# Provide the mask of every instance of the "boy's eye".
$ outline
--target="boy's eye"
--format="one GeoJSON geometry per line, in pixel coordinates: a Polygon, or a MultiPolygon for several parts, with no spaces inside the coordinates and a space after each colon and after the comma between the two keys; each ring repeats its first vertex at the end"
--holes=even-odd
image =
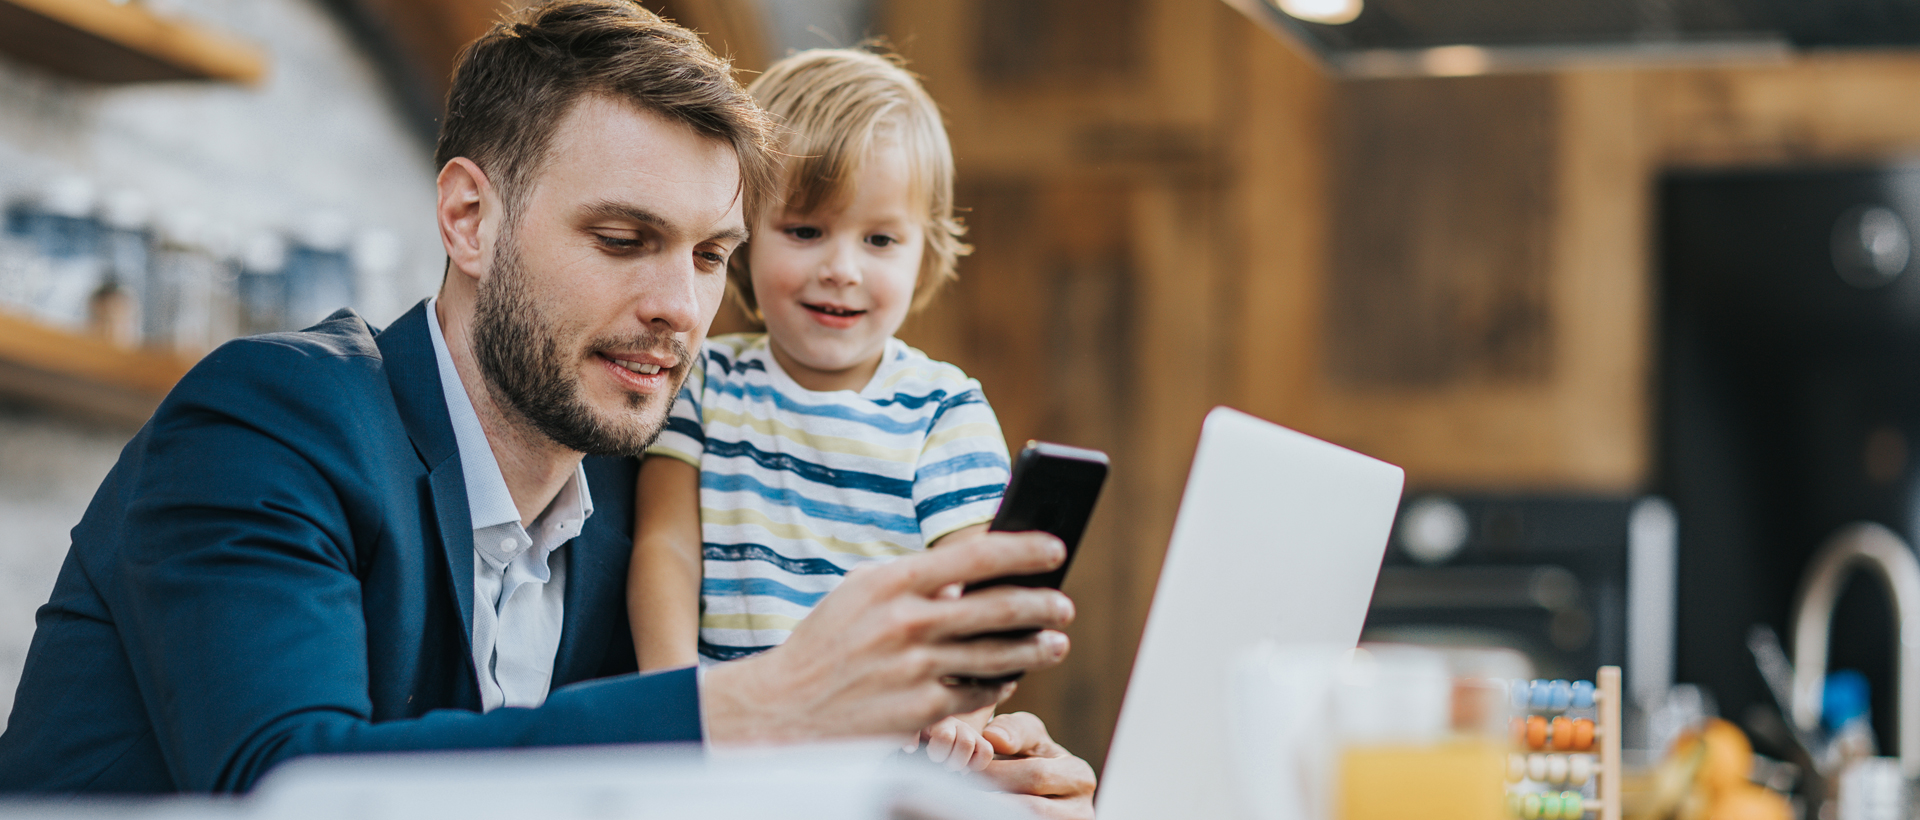
{"type": "Polygon", "coordinates": [[[817,227],[809,226],[798,226],[786,229],[786,233],[793,238],[801,240],[812,240],[820,238],[823,234],[817,227]]]}
{"type": "Polygon", "coordinates": [[[875,235],[868,238],[868,242],[875,247],[880,248],[884,248],[897,243],[899,240],[893,237],[886,235],[875,235]]]}

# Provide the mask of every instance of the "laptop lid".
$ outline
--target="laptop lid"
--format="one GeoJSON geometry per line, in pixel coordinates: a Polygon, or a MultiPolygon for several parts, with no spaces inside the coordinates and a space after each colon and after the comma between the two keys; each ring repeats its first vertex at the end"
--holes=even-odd
{"type": "Polygon", "coordinates": [[[1206,418],[1108,756],[1096,807],[1102,820],[1162,820],[1174,817],[1244,818],[1231,766],[1229,668],[1238,654],[1263,639],[1285,644],[1357,643],[1402,491],[1404,476],[1400,468],[1222,406],[1206,418]]]}

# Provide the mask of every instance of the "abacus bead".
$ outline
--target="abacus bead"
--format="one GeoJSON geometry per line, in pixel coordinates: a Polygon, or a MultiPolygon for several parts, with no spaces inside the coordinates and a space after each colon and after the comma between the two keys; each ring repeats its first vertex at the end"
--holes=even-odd
{"type": "Polygon", "coordinates": [[[1521,803],[1522,807],[1521,816],[1525,820],[1541,820],[1542,801],[1540,793],[1528,793],[1522,797],[1521,803]]]}
{"type": "Polygon", "coordinates": [[[1527,775],[1529,779],[1540,782],[1545,782],[1549,773],[1548,755],[1540,753],[1533,753],[1527,757],[1527,775]]]}
{"type": "Polygon", "coordinates": [[[1561,794],[1561,816],[1567,820],[1579,820],[1584,814],[1584,799],[1582,793],[1575,791],[1566,791],[1561,794]]]}
{"type": "Polygon", "coordinates": [[[1572,725],[1572,748],[1583,752],[1592,748],[1595,735],[1595,725],[1591,719],[1581,718],[1574,721],[1572,725]]]}
{"type": "Polygon", "coordinates": [[[1512,742],[1517,746],[1525,746],[1527,735],[1527,720],[1523,717],[1514,717],[1510,719],[1510,733],[1512,737],[1512,742]]]}
{"type": "Polygon", "coordinates": [[[1508,814],[1512,817],[1517,818],[1521,817],[1522,811],[1522,797],[1519,793],[1509,792],[1506,795],[1506,805],[1508,814]]]}
{"type": "Polygon", "coordinates": [[[1548,755],[1548,764],[1547,781],[1556,785],[1564,784],[1567,780],[1569,773],[1569,763],[1566,755],[1548,755]]]}
{"type": "Polygon", "coordinates": [[[1575,748],[1575,739],[1574,721],[1564,716],[1559,716],[1552,719],[1551,724],[1551,740],[1553,748],[1564,751],[1575,748]]]}
{"type": "Polygon", "coordinates": [[[1509,685],[1509,701],[1512,708],[1516,710],[1524,710],[1528,707],[1531,697],[1532,688],[1530,682],[1525,680],[1512,680],[1509,685]]]}
{"type": "Polygon", "coordinates": [[[1562,801],[1558,793],[1552,792],[1543,792],[1541,796],[1541,810],[1540,814],[1541,820],[1558,820],[1561,816],[1562,801]]]}
{"type": "Polygon", "coordinates": [[[1593,773],[1593,758],[1589,755],[1581,754],[1569,755],[1568,783],[1574,786],[1584,786],[1593,773]]]}
{"type": "Polygon", "coordinates": [[[1534,680],[1530,686],[1531,694],[1529,704],[1530,709],[1542,711],[1549,709],[1551,701],[1551,687],[1549,681],[1541,680],[1534,680]]]}
{"type": "Polygon", "coordinates": [[[1508,781],[1516,783],[1524,779],[1527,773],[1527,759],[1525,755],[1517,753],[1508,754],[1507,777],[1508,781]]]}
{"type": "Polygon", "coordinates": [[[1572,683],[1572,707],[1578,709],[1585,709],[1594,707],[1594,700],[1595,688],[1593,682],[1583,680],[1572,683]]]}
{"type": "Polygon", "coordinates": [[[1564,711],[1571,705],[1572,697],[1572,691],[1569,682],[1565,680],[1553,680],[1549,686],[1549,708],[1556,713],[1564,711]]]}
{"type": "Polygon", "coordinates": [[[1542,716],[1535,715],[1527,717],[1526,724],[1526,739],[1527,747],[1534,750],[1545,749],[1548,736],[1548,719],[1542,716]]]}

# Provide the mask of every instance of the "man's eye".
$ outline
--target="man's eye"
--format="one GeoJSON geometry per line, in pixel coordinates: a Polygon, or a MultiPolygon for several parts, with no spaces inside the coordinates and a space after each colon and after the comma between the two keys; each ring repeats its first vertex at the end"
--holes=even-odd
{"type": "Polygon", "coordinates": [[[793,238],[801,240],[812,240],[821,238],[823,234],[817,227],[809,226],[797,226],[799,227],[787,228],[786,233],[793,238]]]}
{"type": "Polygon", "coordinates": [[[708,268],[720,268],[725,266],[728,260],[727,254],[713,251],[700,251],[695,254],[708,268]]]}
{"type": "Polygon", "coordinates": [[[597,241],[604,247],[611,250],[630,250],[639,248],[643,243],[639,238],[612,236],[601,234],[595,234],[597,241]]]}

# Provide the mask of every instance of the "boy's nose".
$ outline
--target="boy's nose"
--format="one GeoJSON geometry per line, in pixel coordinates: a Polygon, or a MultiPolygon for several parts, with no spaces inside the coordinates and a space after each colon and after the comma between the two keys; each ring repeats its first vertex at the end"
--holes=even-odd
{"type": "Polygon", "coordinates": [[[860,280],[860,275],[857,256],[857,248],[852,243],[843,241],[833,243],[832,250],[821,268],[821,276],[824,281],[844,286],[858,284],[860,280]]]}

